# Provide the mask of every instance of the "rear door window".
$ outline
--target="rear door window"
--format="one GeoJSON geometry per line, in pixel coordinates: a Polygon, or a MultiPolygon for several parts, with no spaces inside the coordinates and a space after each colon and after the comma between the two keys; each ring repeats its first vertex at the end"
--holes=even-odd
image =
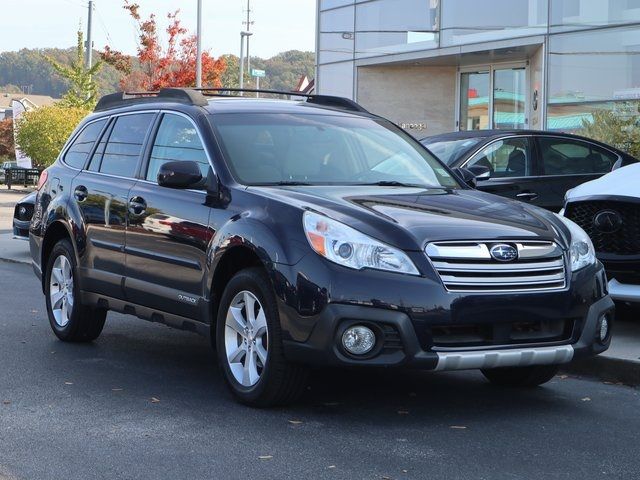
{"type": "Polygon", "coordinates": [[[467,162],[466,167],[475,166],[481,166],[489,168],[492,178],[517,177],[523,177],[533,175],[531,146],[528,137],[515,137],[495,141],[484,147],[481,151],[477,153],[467,162]]]}
{"type": "Polygon", "coordinates": [[[64,162],[71,167],[78,169],[82,169],[85,165],[89,155],[93,147],[104,127],[108,119],[101,119],[87,125],[75,139],[67,151],[64,157],[64,162]]]}
{"type": "Polygon", "coordinates": [[[143,147],[144,142],[156,113],[145,113],[140,114],[124,115],[117,118],[108,140],[106,143],[98,171],[102,173],[124,177],[134,177],[137,166],[143,147]]]}
{"type": "Polygon", "coordinates": [[[589,142],[571,139],[548,137],[542,137],[538,139],[544,175],[567,175],[600,174],[610,172],[618,159],[617,155],[589,142]]]}

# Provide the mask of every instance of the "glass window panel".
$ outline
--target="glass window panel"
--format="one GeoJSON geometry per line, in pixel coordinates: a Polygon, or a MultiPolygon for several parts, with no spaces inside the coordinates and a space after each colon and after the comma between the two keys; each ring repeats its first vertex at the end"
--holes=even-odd
{"type": "Polygon", "coordinates": [[[176,115],[167,114],[164,117],[156,135],[147,171],[146,179],[150,181],[157,181],[158,172],[163,164],[174,161],[193,161],[199,164],[203,177],[208,176],[209,164],[205,151],[196,129],[190,121],[183,117],[176,115]]]}
{"type": "Polygon", "coordinates": [[[356,5],[356,56],[359,57],[397,53],[407,51],[435,48],[438,46],[438,0],[377,0],[356,5]]]}
{"type": "Polygon", "coordinates": [[[68,150],[64,158],[64,162],[70,166],[81,170],[84,167],[90,153],[107,120],[105,119],[88,124],[78,136],[68,150]]]}
{"type": "Polygon", "coordinates": [[[319,52],[319,63],[327,63],[351,60],[353,59],[354,40],[354,8],[351,6],[320,13],[319,52]]]}
{"type": "Polygon", "coordinates": [[[144,114],[126,115],[117,118],[116,123],[106,145],[99,171],[103,173],[125,177],[132,177],[134,176],[144,141],[155,114],[151,113],[144,114]]]}
{"type": "Polygon", "coordinates": [[[540,146],[541,156],[543,160],[543,175],[567,175],[596,174],[610,172],[618,157],[614,154],[590,143],[580,141],[548,137],[540,137],[538,141],[540,146]]]}
{"type": "Polygon", "coordinates": [[[460,107],[460,130],[477,130],[490,128],[489,107],[490,96],[489,94],[490,74],[486,70],[485,72],[466,72],[461,74],[460,89],[461,100],[460,107]]]}
{"type": "Polygon", "coordinates": [[[494,128],[499,129],[520,129],[525,128],[526,124],[525,106],[526,70],[523,66],[522,68],[500,69],[494,71],[494,101],[493,106],[494,128]]]}
{"type": "Polygon", "coordinates": [[[466,44],[522,36],[545,34],[547,30],[547,0],[442,0],[442,8],[441,42],[443,46],[466,44]]]}
{"type": "Polygon", "coordinates": [[[549,46],[549,74],[547,128],[553,130],[579,133],[596,139],[626,151],[634,151],[634,138],[638,135],[640,94],[640,30],[636,28],[623,27],[600,30],[576,32],[551,36],[549,46]]]}
{"type": "Polygon", "coordinates": [[[517,177],[530,176],[532,171],[531,147],[527,138],[511,138],[509,139],[495,141],[476,154],[466,165],[467,167],[475,165],[489,168],[491,173],[491,178],[517,177]]]}
{"type": "Polygon", "coordinates": [[[324,10],[343,6],[348,5],[353,5],[354,1],[355,0],[320,0],[320,10],[324,10]]]}
{"type": "Polygon", "coordinates": [[[640,21],[640,2],[636,0],[551,0],[550,13],[551,21],[550,30],[553,32],[573,30],[599,26],[631,23],[640,21]]]}

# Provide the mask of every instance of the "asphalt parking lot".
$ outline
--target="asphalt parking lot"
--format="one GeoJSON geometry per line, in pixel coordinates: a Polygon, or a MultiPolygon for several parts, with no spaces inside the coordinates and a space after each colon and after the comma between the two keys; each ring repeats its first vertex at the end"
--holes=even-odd
{"type": "Polygon", "coordinates": [[[549,478],[639,478],[640,470],[638,453],[640,392],[630,387],[561,376],[542,388],[524,391],[495,388],[485,383],[478,372],[443,374],[376,372],[362,376],[355,372],[315,372],[305,397],[294,407],[258,411],[235,404],[226,391],[206,338],[111,313],[101,339],[89,346],[59,343],[49,329],[39,286],[28,265],[0,262],[0,473],[2,479],[173,478],[312,478],[344,479],[421,478],[474,479],[549,478]]]}

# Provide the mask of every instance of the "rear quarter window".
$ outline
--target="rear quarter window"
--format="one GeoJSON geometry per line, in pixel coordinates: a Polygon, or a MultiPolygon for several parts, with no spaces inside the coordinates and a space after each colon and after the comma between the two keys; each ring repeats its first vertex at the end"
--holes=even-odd
{"type": "Polygon", "coordinates": [[[75,139],[65,154],[63,161],[68,165],[77,169],[82,169],[85,165],[89,155],[93,147],[104,127],[108,119],[101,119],[88,124],[75,139]]]}

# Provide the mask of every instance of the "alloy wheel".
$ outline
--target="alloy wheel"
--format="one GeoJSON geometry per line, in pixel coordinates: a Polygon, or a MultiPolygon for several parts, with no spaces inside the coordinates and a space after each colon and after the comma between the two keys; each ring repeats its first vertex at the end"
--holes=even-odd
{"type": "Polygon", "coordinates": [[[225,352],[229,368],[236,381],[244,387],[251,387],[258,383],[266,365],[268,354],[268,327],[264,308],[256,296],[249,291],[244,290],[235,295],[227,311],[225,323],[225,352]]]}
{"type": "Polygon", "coordinates": [[[69,322],[73,308],[74,298],[74,292],[73,271],[71,263],[66,256],[60,255],[55,259],[51,272],[49,293],[51,309],[56,323],[59,327],[64,328],[69,322]]]}

